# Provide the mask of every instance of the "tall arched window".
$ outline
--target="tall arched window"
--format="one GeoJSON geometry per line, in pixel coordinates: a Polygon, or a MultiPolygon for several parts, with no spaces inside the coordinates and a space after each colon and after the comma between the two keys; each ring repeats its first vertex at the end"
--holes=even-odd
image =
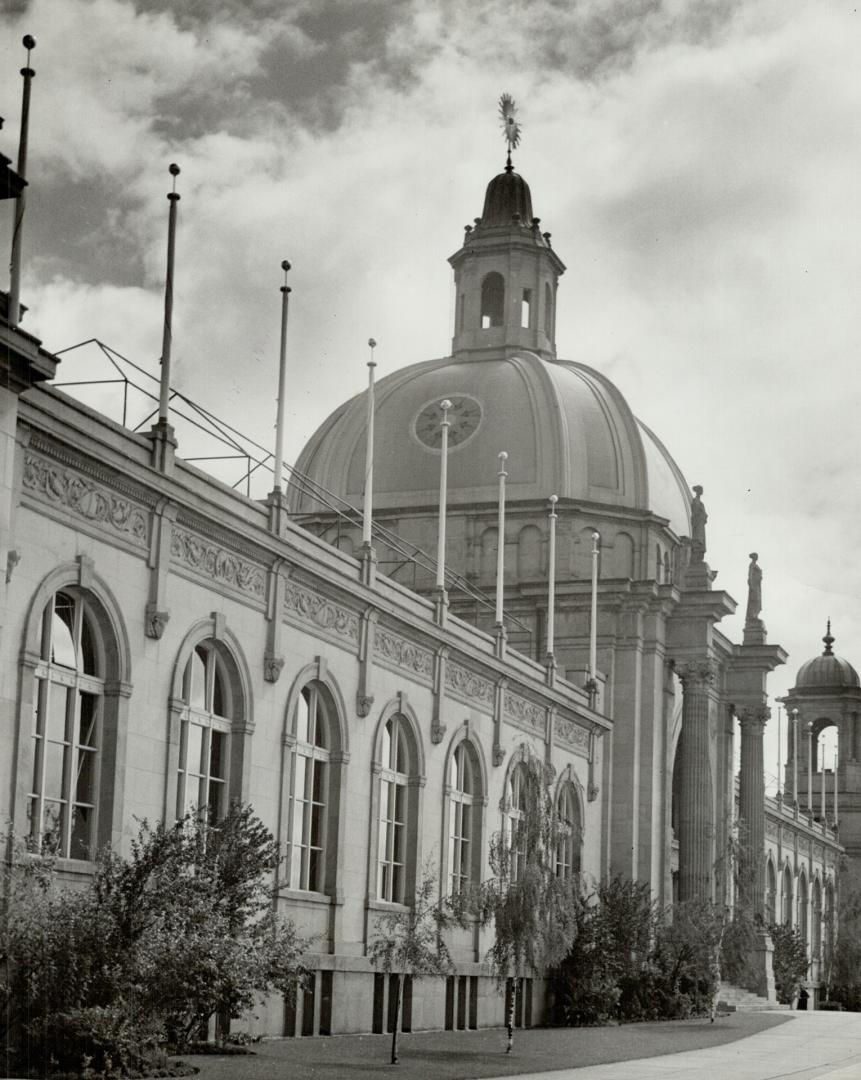
{"type": "Polygon", "coordinates": [[[556,876],[563,878],[568,878],[580,872],[581,864],[582,828],[581,823],[580,804],[575,786],[570,780],[564,783],[560,789],[557,805],[557,812],[560,824],[565,831],[557,846],[556,861],[556,876]]]}
{"type": "Polygon", "coordinates": [[[807,883],[806,876],[803,871],[799,876],[798,895],[798,929],[801,937],[806,944],[809,940],[808,906],[807,883]]]}
{"type": "Polygon", "coordinates": [[[791,927],[793,923],[793,901],[792,874],[788,865],[783,870],[782,880],[783,884],[782,891],[782,921],[785,926],[791,927]]]}
{"type": "Polygon", "coordinates": [[[314,680],[303,686],[298,696],[289,727],[292,743],[289,819],[287,823],[289,888],[330,893],[334,888],[337,869],[337,831],[341,765],[342,761],[340,731],[335,703],[330,692],[322,682],[314,680]]]}
{"type": "Polygon", "coordinates": [[[813,956],[819,958],[821,954],[822,940],[822,917],[823,913],[822,904],[822,891],[820,882],[817,877],[813,882],[812,895],[812,921],[811,950],[813,956]]]}
{"type": "Polygon", "coordinates": [[[409,903],[415,886],[415,865],[418,809],[417,805],[418,753],[410,723],[406,716],[396,713],[387,720],[381,732],[377,861],[377,895],[380,900],[397,903],[409,903]]]}
{"type": "Polygon", "coordinates": [[[475,749],[468,740],[463,740],[456,747],[450,758],[446,794],[448,802],[448,887],[452,896],[462,892],[469,886],[477,883],[480,871],[481,818],[482,796],[480,771],[475,749]]]}
{"type": "Polygon", "coordinates": [[[35,669],[36,687],[32,731],[34,765],[28,810],[31,842],[33,849],[62,857],[87,860],[95,854],[105,687],[106,645],[91,603],[83,590],[68,587],[53,594],[42,612],[38,633],[40,660],[35,669]]]}
{"type": "Polygon", "coordinates": [[[184,668],[181,692],[182,708],[176,810],[177,819],[192,811],[205,812],[210,821],[216,821],[226,814],[230,768],[230,735],[234,712],[234,680],[225,653],[215,640],[208,639],[195,646],[184,668]]]}
{"type": "Polygon", "coordinates": [[[545,282],[544,291],[544,330],[548,337],[552,337],[553,329],[553,292],[549,283],[545,282]]]}
{"type": "Polygon", "coordinates": [[[505,283],[501,274],[497,272],[490,272],[484,277],[481,287],[481,327],[485,329],[504,325],[505,303],[505,283]]]}
{"type": "Polygon", "coordinates": [[[766,883],[765,906],[766,923],[770,925],[774,923],[776,918],[776,894],[777,890],[775,870],[772,862],[769,858],[766,865],[766,883]]]}
{"type": "Polygon", "coordinates": [[[504,830],[505,842],[510,852],[510,878],[514,882],[519,879],[526,853],[522,846],[524,839],[520,825],[527,807],[528,789],[528,776],[526,765],[521,761],[514,766],[509,774],[504,811],[504,830]]]}

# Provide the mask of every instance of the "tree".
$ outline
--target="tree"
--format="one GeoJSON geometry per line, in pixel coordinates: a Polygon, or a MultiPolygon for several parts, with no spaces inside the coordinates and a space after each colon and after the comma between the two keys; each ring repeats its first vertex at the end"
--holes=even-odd
{"type": "Polygon", "coordinates": [[[774,945],[773,968],[778,1001],[785,1004],[791,1004],[797,997],[809,966],[806,943],[798,931],[787,925],[775,923],[768,928],[774,945]]]}
{"type": "Polygon", "coordinates": [[[234,1018],[252,1005],[256,993],[275,988],[289,997],[302,979],[304,946],[292,924],[276,915],[269,881],[278,857],[275,840],[248,807],[235,806],[222,821],[213,824],[194,814],[171,826],[142,824],[127,859],[109,851],[101,854],[90,886],[76,890],[60,888],[51,865],[24,854],[10,869],[2,918],[2,962],[6,972],[2,987],[7,1003],[7,1044],[17,1043],[25,1060],[44,1072],[52,1060],[62,1060],[67,1071],[78,1071],[97,1045],[105,1073],[118,1066],[136,1069],[166,1036],[175,1045],[185,1043],[217,1012],[234,1018]]]}
{"type": "Polygon", "coordinates": [[[505,804],[503,808],[510,826],[491,840],[490,865],[493,876],[478,887],[475,908],[483,925],[493,923],[495,937],[487,957],[501,991],[510,977],[514,980],[507,1016],[507,1053],[512,1052],[516,988],[526,971],[541,971],[559,964],[570,948],[576,929],[576,902],[578,882],[574,876],[563,877],[556,874],[556,857],[559,846],[567,834],[567,827],[559,820],[550,788],[553,772],[524,745],[522,761],[517,764],[516,806],[505,804]]]}
{"type": "Polygon", "coordinates": [[[368,954],[372,964],[388,975],[397,974],[397,995],[391,1045],[391,1064],[398,1063],[398,1044],[404,981],[408,973],[415,980],[427,975],[443,975],[454,971],[454,964],[442,933],[454,922],[463,922],[462,917],[453,914],[452,906],[443,899],[436,898],[435,873],[432,864],[427,864],[412,905],[405,909],[388,911],[377,916],[374,936],[370,942],[368,954]]]}

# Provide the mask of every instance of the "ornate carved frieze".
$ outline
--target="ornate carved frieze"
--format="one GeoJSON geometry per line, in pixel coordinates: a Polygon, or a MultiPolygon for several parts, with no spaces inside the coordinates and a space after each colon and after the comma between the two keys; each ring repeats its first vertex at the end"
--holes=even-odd
{"type": "Polygon", "coordinates": [[[445,666],[445,687],[456,695],[487,710],[492,710],[494,702],[494,685],[490,680],[453,661],[449,660],[445,666]]]}
{"type": "Polygon", "coordinates": [[[337,604],[307,587],[291,580],[287,585],[285,592],[284,613],[289,618],[298,619],[326,632],[330,635],[356,644],[359,636],[359,616],[354,612],[337,604]]]}
{"type": "Polygon", "coordinates": [[[813,848],[813,854],[814,858],[819,860],[823,860],[824,856],[824,845],[820,843],[814,843],[813,848]]]}
{"type": "Polygon", "coordinates": [[[203,575],[262,601],[266,592],[266,575],[264,569],[245,560],[221,547],[203,541],[183,529],[174,526],[171,541],[171,557],[203,575]]]}
{"type": "Polygon", "coordinates": [[[543,737],[546,723],[546,711],[544,707],[533,702],[507,689],[504,696],[504,712],[507,720],[528,731],[540,733],[543,737]]]}
{"type": "Polygon", "coordinates": [[[794,845],[796,834],[791,828],[784,826],[781,832],[781,839],[783,843],[790,846],[794,845]]]}
{"type": "Polygon", "coordinates": [[[779,829],[779,824],[771,818],[767,817],[765,823],[765,835],[774,839],[779,839],[780,832],[779,829]]]}
{"type": "Polygon", "coordinates": [[[557,715],[555,719],[554,731],[556,743],[571,749],[586,756],[590,754],[590,734],[588,729],[582,727],[574,721],[557,715]]]}
{"type": "Polygon", "coordinates": [[[430,683],[433,679],[434,665],[433,654],[430,650],[415,644],[396,634],[378,625],[375,630],[374,645],[377,656],[381,661],[404,669],[430,683]]]}
{"type": "Polygon", "coordinates": [[[74,515],[102,528],[106,527],[114,533],[139,547],[147,548],[149,540],[148,515],[146,508],[73,470],[60,465],[28,450],[24,460],[23,486],[40,500],[63,509],[74,515]]]}

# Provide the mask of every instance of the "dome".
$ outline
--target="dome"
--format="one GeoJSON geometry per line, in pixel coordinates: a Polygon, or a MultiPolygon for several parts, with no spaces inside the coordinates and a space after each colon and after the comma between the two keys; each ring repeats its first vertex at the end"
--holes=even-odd
{"type": "Polygon", "coordinates": [[[527,225],[531,224],[533,216],[531,194],[527,182],[509,166],[504,172],[499,174],[490,181],[486,190],[484,206],[480,224],[487,227],[498,226],[509,226],[515,214],[519,215],[521,221],[527,225]]]}
{"type": "Polygon", "coordinates": [[[823,654],[805,662],[797,672],[795,689],[819,689],[826,690],[850,688],[858,688],[860,684],[858,674],[852,665],[846,660],[833,654],[832,646],[835,639],[831,634],[829,619],[826,636],[822,639],[826,646],[823,654]]]}
{"type": "MultiPolygon", "coordinates": [[[[676,535],[690,535],[689,491],[682,474],[659,439],[635,418],[616,386],[598,372],[580,363],[544,360],[528,350],[501,359],[464,362],[449,357],[416,364],[384,377],[376,386],[374,485],[374,510],[433,507],[439,498],[440,401],[447,398],[453,403],[449,415],[448,506],[453,508],[497,501],[498,452],[507,451],[508,500],[545,500],[552,492],[565,499],[653,513],[668,520],[676,535]]],[[[364,477],[366,398],[362,393],[333,413],[310,439],[296,464],[299,472],[356,507],[361,504],[364,477]]],[[[309,495],[293,495],[293,509],[301,513],[322,509],[309,495]]]]}

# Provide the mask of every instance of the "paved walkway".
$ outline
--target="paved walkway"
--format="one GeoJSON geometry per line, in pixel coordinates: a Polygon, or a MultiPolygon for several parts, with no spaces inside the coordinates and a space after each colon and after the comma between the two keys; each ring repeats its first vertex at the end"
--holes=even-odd
{"type": "Polygon", "coordinates": [[[832,1012],[794,1012],[789,1022],[736,1041],[704,1049],[580,1068],[521,1075],[520,1080],[685,1080],[707,1077],[711,1080],[835,1080],[861,1080],[861,1014],[832,1012]]]}

